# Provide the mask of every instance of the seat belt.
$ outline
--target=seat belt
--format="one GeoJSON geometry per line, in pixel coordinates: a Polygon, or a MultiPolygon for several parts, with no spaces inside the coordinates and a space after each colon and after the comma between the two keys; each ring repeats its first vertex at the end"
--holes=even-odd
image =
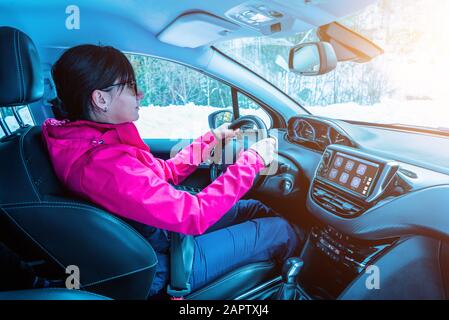
{"type": "Polygon", "coordinates": [[[174,299],[182,299],[191,292],[191,288],[189,280],[193,264],[194,242],[194,236],[171,232],[170,261],[170,282],[167,288],[167,294],[171,296],[174,299]]]}

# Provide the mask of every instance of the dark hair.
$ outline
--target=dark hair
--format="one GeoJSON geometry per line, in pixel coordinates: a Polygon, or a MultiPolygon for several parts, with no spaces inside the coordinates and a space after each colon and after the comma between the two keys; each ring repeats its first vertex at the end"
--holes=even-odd
{"type": "Polygon", "coordinates": [[[94,90],[106,88],[114,84],[117,79],[121,82],[135,81],[135,74],[131,64],[124,54],[118,50],[110,46],[84,45],[80,45],[71,48],[64,52],[52,67],[52,76],[56,87],[58,99],[53,101],[53,108],[59,111],[54,114],[58,118],[66,118],[72,121],[79,120],[90,120],[90,113],[96,111],[93,107],[91,95],[94,90]]]}

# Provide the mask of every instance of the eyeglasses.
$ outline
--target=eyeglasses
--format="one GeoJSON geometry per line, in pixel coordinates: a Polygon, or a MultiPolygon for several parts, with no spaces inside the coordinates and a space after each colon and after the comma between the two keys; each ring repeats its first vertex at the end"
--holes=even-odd
{"type": "Polygon", "coordinates": [[[135,96],[139,95],[138,94],[138,90],[137,86],[136,81],[126,81],[128,82],[123,82],[111,85],[99,90],[106,90],[113,87],[117,86],[121,86],[125,85],[132,91],[133,91],[135,96]]]}

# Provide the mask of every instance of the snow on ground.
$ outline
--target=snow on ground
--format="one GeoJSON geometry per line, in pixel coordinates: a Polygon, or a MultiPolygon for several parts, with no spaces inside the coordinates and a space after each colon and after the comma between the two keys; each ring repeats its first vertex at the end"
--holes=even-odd
{"type": "Polygon", "coordinates": [[[369,106],[362,106],[355,103],[338,104],[325,106],[306,107],[312,114],[324,116],[332,118],[352,120],[380,123],[396,123],[436,128],[438,127],[449,128],[449,106],[446,102],[440,101],[440,102],[429,100],[413,100],[409,101],[393,100],[384,100],[380,103],[369,106]]]}
{"type": "Polygon", "coordinates": [[[136,124],[138,130],[142,138],[164,138],[168,139],[185,138],[195,138],[200,136],[208,130],[208,115],[213,112],[219,109],[205,106],[201,108],[192,104],[183,106],[171,106],[161,107],[157,106],[141,107],[139,113],[140,117],[136,124]]]}
{"type": "MultiPolygon", "coordinates": [[[[135,123],[142,138],[154,138],[177,139],[181,138],[190,139],[194,139],[200,136],[209,130],[208,121],[209,114],[219,110],[226,110],[208,106],[199,106],[189,103],[190,104],[179,106],[169,106],[161,107],[157,106],[141,107],[139,113],[140,119],[135,123]]],[[[241,109],[241,115],[250,114],[260,116],[269,127],[271,121],[265,112],[261,109],[251,109],[245,110],[241,109]]]]}
{"type": "MultiPolygon", "coordinates": [[[[432,127],[444,127],[449,128],[449,107],[445,103],[428,100],[385,100],[380,103],[369,106],[364,106],[353,103],[338,104],[326,106],[307,107],[308,110],[314,114],[332,118],[381,123],[396,123],[432,127]]],[[[188,104],[184,106],[151,107],[144,107],[140,109],[140,118],[136,123],[139,131],[143,138],[164,138],[173,139],[182,138],[193,139],[208,131],[208,115],[220,109],[207,106],[197,106],[193,104],[188,104]]],[[[242,110],[244,114],[248,113],[261,116],[266,123],[270,123],[267,115],[260,109],[242,110]]]]}

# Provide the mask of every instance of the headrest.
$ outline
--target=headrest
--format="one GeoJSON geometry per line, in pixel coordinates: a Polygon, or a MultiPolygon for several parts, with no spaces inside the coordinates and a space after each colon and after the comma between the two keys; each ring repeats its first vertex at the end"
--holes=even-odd
{"type": "Polygon", "coordinates": [[[31,39],[24,33],[14,28],[8,27],[0,27],[0,107],[7,107],[27,104],[40,99],[44,92],[43,78],[39,56],[36,47],[31,39]]]}

